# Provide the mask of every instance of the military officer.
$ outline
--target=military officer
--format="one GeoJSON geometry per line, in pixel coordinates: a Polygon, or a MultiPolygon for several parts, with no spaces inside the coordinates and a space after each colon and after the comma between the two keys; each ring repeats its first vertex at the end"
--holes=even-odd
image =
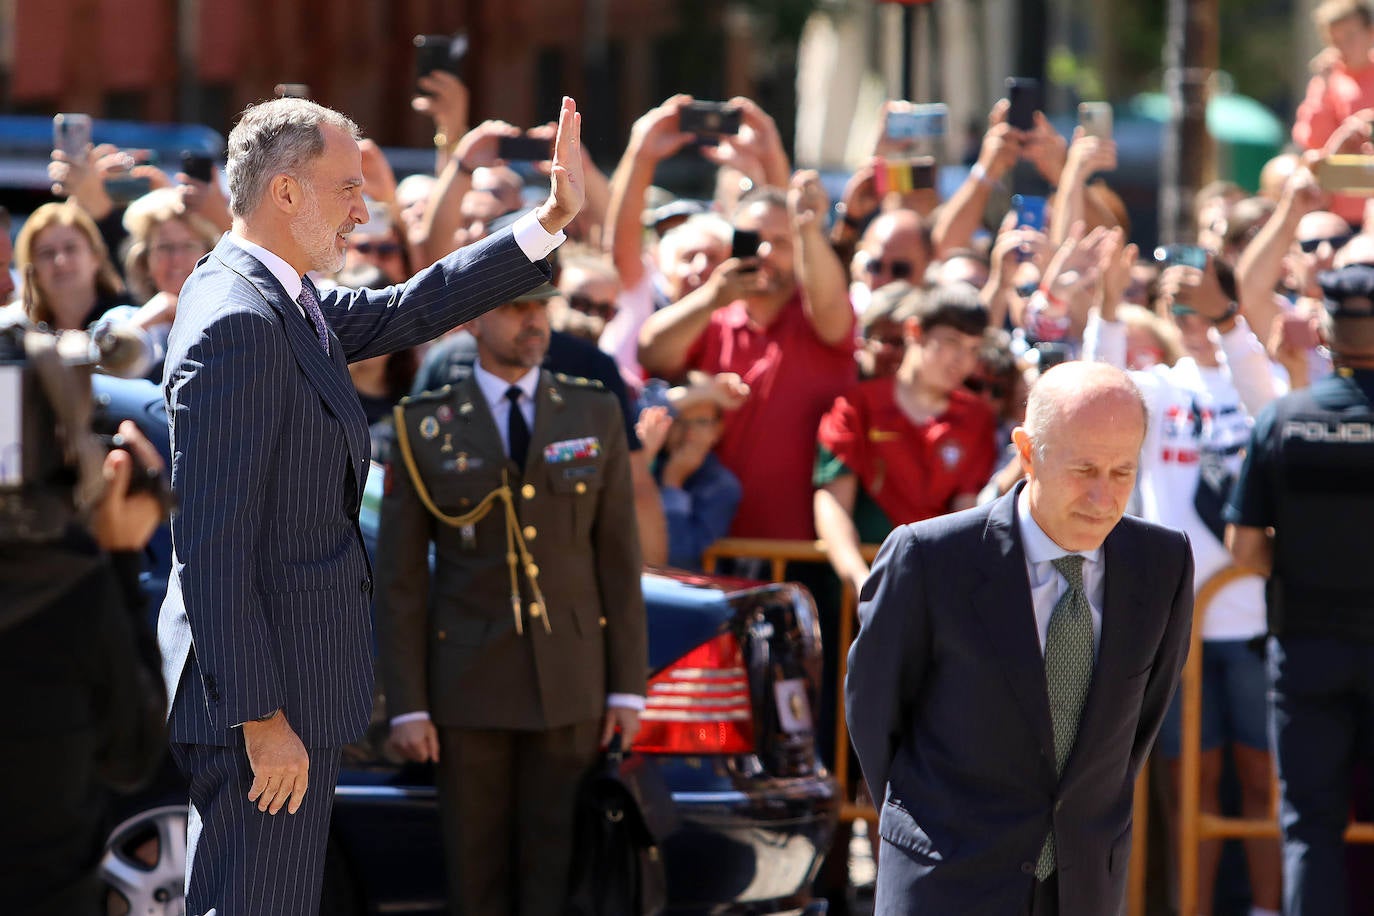
{"type": "Polygon", "coordinates": [[[404,400],[396,411],[397,440],[386,478],[377,554],[378,636],[393,742],[409,759],[437,761],[451,912],[465,916],[554,916],[564,911],[576,784],[617,729],[627,745],[634,738],[646,688],[647,648],[639,550],[625,430],[616,399],[597,384],[540,370],[549,338],[546,287],[488,312],[469,325],[479,348],[472,376],[442,389],[404,400]]]}

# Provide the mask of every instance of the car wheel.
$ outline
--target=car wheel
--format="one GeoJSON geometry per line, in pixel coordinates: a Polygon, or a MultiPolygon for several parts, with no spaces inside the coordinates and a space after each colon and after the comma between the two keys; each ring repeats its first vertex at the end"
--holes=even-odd
{"type": "Polygon", "coordinates": [[[108,916],[185,916],[184,888],[186,860],[187,806],[170,805],[150,809],[131,817],[113,830],[99,868],[99,875],[107,890],[105,911],[108,916]]]}

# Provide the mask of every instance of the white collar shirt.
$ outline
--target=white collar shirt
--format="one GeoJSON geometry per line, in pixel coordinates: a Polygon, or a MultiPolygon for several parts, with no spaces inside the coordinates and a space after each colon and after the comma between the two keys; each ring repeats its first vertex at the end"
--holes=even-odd
{"type": "MultiPolygon", "coordinates": [[[[1059,600],[1068,589],[1068,581],[1053,567],[1053,561],[1074,552],[1060,547],[1045,533],[1031,515],[1027,489],[1023,488],[1016,502],[1016,515],[1031,594],[1041,652],[1044,652],[1051,614],[1059,600]]],[[[1095,651],[1100,648],[1105,582],[1104,549],[1100,546],[1094,550],[1077,552],[1084,557],[1083,578],[1091,613],[1095,651]]]]}
{"type": "Polygon", "coordinates": [[[511,404],[505,393],[513,384],[521,390],[519,405],[528,429],[534,431],[535,400],[540,372],[539,366],[531,369],[512,384],[482,368],[480,359],[474,363],[474,378],[489,407],[505,449],[509,457],[509,425],[511,404]]]}

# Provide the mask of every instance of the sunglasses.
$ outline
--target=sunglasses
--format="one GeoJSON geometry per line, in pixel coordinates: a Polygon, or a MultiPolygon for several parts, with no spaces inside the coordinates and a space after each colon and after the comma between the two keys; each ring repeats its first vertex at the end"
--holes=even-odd
{"type": "Polygon", "coordinates": [[[401,247],[398,243],[386,242],[377,243],[365,241],[354,244],[354,250],[361,254],[366,256],[375,254],[380,257],[397,256],[401,251],[401,247]]]}
{"type": "Polygon", "coordinates": [[[902,280],[910,278],[914,272],[914,265],[909,262],[897,260],[890,260],[886,261],[874,259],[867,261],[864,265],[864,271],[871,275],[878,275],[886,270],[893,279],[902,280]]]}
{"type": "Polygon", "coordinates": [[[999,382],[971,377],[965,380],[964,384],[967,389],[976,394],[983,394],[993,398],[1005,397],[1009,391],[1008,386],[999,382]]]}
{"type": "Polygon", "coordinates": [[[1308,254],[1314,254],[1323,243],[1329,243],[1333,250],[1338,250],[1351,240],[1353,233],[1346,233],[1341,235],[1300,240],[1298,244],[1302,252],[1308,254]]]}
{"type": "Polygon", "coordinates": [[[567,295],[568,304],[575,310],[587,315],[600,318],[604,321],[609,321],[618,313],[618,306],[612,302],[601,302],[580,294],[567,295]]]}

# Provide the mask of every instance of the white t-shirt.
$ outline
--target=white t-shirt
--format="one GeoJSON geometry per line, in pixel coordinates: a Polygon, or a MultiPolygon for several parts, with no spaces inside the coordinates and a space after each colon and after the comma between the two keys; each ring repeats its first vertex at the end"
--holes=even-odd
{"type": "MultiPolygon", "coordinates": [[[[1204,467],[1220,468],[1233,477],[1239,470],[1255,413],[1280,394],[1263,347],[1241,317],[1233,329],[1219,338],[1223,356],[1218,368],[1203,367],[1187,356],[1171,367],[1161,365],[1129,373],[1144,396],[1149,409],[1149,426],[1142,452],[1138,484],[1143,518],[1186,532],[1192,544],[1195,567],[1195,590],[1234,561],[1222,542],[1200,517],[1195,502],[1204,467]]],[[[1266,632],[1264,579],[1248,575],[1225,586],[1204,611],[1202,633],[1204,640],[1247,640],[1266,632]]],[[[1121,322],[1101,322],[1094,312],[1085,328],[1085,357],[1125,367],[1126,329],[1121,322]]]]}

